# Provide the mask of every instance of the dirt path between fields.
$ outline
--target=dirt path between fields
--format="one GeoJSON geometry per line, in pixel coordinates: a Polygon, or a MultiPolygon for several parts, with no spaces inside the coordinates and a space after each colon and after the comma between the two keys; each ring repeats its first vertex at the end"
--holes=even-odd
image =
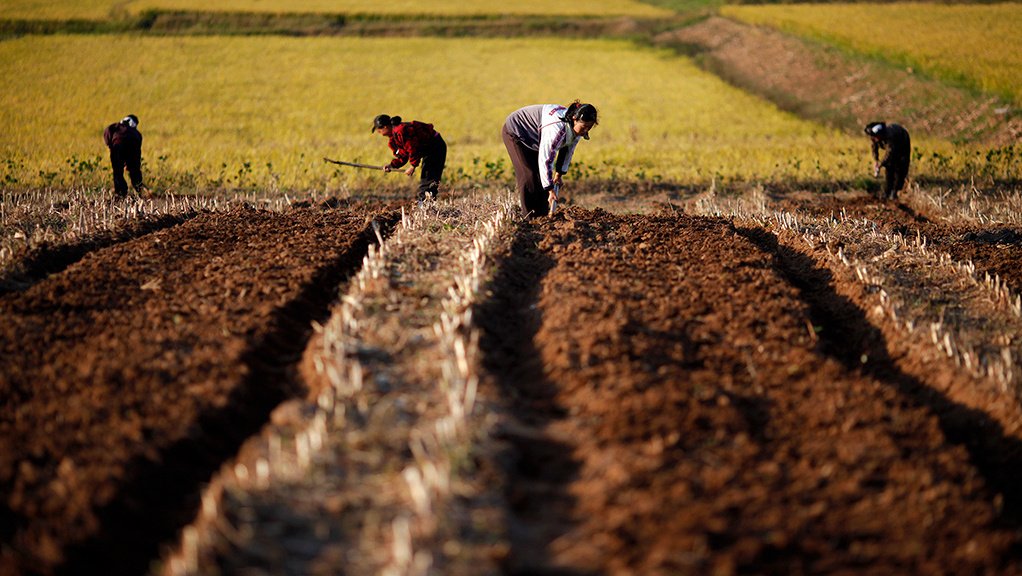
{"type": "Polygon", "coordinates": [[[181,224],[92,252],[76,263],[22,292],[0,296],[0,355],[4,360],[0,388],[5,408],[0,421],[0,491],[3,495],[0,573],[80,573],[100,567],[106,574],[138,574],[156,557],[158,543],[174,538],[175,531],[194,516],[200,487],[246,438],[260,429],[274,405],[302,391],[293,369],[307,339],[311,321],[324,318],[340,284],[356,269],[374,236],[368,227],[370,218],[393,222],[397,215],[378,207],[336,201],[277,213],[251,209],[201,214],[181,224]]]}
{"type": "Polygon", "coordinates": [[[866,123],[875,120],[895,121],[907,126],[914,135],[966,141],[978,141],[993,145],[1010,145],[1022,138],[1022,120],[1012,106],[996,98],[980,96],[871,60],[853,58],[837,50],[797,39],[765,27],[754,27],[719,17],[711,17],[703,22],[659,35],[654,42],[663,45],[681,45],[708,69],[741,88],[760,94],[792,112],[858,134],[866,123]]]}
{"type": "Polygon", "coordinates": [[[506,467],[512,543],[508,574],[821,573],[848,570],[876,573],[1018,573],[1022,520],[1002,507],[1003,475],[1018,472],[1018,439],[1004,435],[985,413],[960,406],[918,376],[905,373],[886,351],[890,346],[854,301],[848,299],[813,259],[790,253],[757,230],[738,230],[722,219],[685,216],[619,216],[570,208],[562,219],[525,226],[480,316],[486,333],[481,343],[495,383],[512,402],[518,425],[505,430],[514,457],[506,467]],[[1005,459],[977,460],[974,438],[983,436],[1005,459]],[[873,354],[869,370],[857,366],[859,354],[873,354]],[[992,468],[1006,462],[1016,467],[1007,471],[992,468]]]}

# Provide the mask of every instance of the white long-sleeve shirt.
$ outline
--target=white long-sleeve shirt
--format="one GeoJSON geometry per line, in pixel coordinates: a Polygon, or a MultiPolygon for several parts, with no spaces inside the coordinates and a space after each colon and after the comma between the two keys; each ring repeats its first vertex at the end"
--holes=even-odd
{"type": "Polygon", "coordinates": [[[508,132],[528,148],[538,152],[539,171],[541,183],[545,189],[552,186],[553,172],[567,173],[574,151],[580,138],[573,130],[569,122],[563,121],[567,108],[560,105],[548,104],[526,106],[510,114],[505,123],[508,132]],[[562,150],[561,162],[556,166],[558,155],[562,150]]]}

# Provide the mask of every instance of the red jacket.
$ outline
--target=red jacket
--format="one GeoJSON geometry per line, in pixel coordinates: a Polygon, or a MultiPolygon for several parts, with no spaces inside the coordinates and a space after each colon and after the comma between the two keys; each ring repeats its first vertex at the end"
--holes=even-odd
{"type": "Polygon", "coordinates": [[[396,169],[409,162],[413,166],[417,167],[421,159],[429,149],[432,139],[438,135],[432,124],[427,124],[416,121],[402,123],[394,127],[388,143],[395,157],[390,163],[390,167],[396,169]]]}

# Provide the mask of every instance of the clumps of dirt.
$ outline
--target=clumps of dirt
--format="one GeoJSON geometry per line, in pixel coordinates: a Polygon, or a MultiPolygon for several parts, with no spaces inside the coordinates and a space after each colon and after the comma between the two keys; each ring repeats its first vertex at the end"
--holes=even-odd
{"type": "Polygon", "coordinates": [[[302,390],[292,370],[310,330],[311,321],[324,315],[339,283],[358,266],[374,237],[366,222],[380,209],[352,204],[340,209],[313,207],[279,213],[250,209],[202,214],[176,226],[90,252],[73,265],[22,292],[0,296],[0,354],[4,359],[0,388],[7,409],[0,416],[0,485],[3,525],[0,572],[85,572],[101,567],[104,573],[139,573],[155,555],[158,545],[195,514],[200,484],[265,422],[272,407],[302,390]]]}
{"type": "Polygon", "coordinates": [[[160,230],[180,224],[197,215],[195,210],[180,214],[172,214],[130,221],[113,230],[105,230],[73,243],[48,243],[34,248],[13,261],[8,263],[0,273],[0,295],[8,292],[23,291],[50,274],[59,273],[91,252],[145,235],[160,230]]]}
{"type": "Polygon", "coordinates": [[[879,230],[889,233],[897,233],[908,238],[924,238],[936,250],[946,252],[954,260],[962,263],[971,262],[981,278],[988,274],[1001,280],[1015,293],[1022,293],[1022,269],[1017,265],[1022,258],[1022,231],[1015,226],[992,224],[988,225],[960,223],[950,224],[937,216],[931,216],[912,207],[924,204],[914,198],[903,201],[882,201],[862,194],[846,195],[795,193],[772,199],[771,206],[778,210],[839,218],[845,217],[866,219],[875,224],[879,230]]]}
{"type": "Polygon", "coordinates": [[[711,17],[694,25],[657,35],[655,42],[662,45],[680,46],[684,51],[695,54],[696,60],[731,83],[764,96],[788,110],[858,134],[868,121],[883,120],[902,123],[914,134],[957,141],[974,141],[996,146],[1014,144],[1022,135],[1022,116],[1008,112],[1012,107],[997,98],[977,95],[873,60],[853,57],[836,49],[804,41],[767,28],[745,25],[720,17],[711,17]]]}
{"type": "Polygon", "coordinates": [[[776,265],[774,252],[742,235],[726,220],[679,215],[619,216],[570,208],[555,219],[527,224],[516,247],[517,274],[503,276],[494,297],[513,306],[495,307],[482,348],[500,368],[511,353],[519,368],[499,376],[522,427],[508,431],[514,457],[506,466],[514,522],[509,570],[514,573],[822,573],[851,569],[880,573],[966,572],[1013,573],[1021,568],[1013,554],[1020,542],[1016,526],[1002,526],[998,500],[963,448],[947,438],[932,403],[916,395],[923,392],[861,371],[833,357],[822,347],[819,334],[841,326],[817,327],[812,306],[776,265]]]}

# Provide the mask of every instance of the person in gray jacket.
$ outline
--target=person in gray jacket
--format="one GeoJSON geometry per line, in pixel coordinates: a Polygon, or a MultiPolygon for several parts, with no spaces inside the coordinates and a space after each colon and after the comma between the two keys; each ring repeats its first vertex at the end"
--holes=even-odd
{"type": "Polygon", "coordinates": [[[883,194],[885,199],[897,199],[897,194],[904,186],[909,169],[911,152],[911,143],[908,131],[900,125],[895,123],[887,124],[883,122],[871,122],[865,126],[865,131],[871,140],[871,150],[874,163],[873,177],[878,177],[880,168],[885,168],[885,187],[883,194]],[[879,151],[882,147],[887,150],[883,159],[879,159],[879,151]]]}
{"type": "Polygon", "coordinates": [[[502,137],[515,171],[517,191],[519,195],[523,214],[534,217],[547,215],[558,198],[563,176],[568,170],[575,148],[581,139],[588,140],[591,129],[598,124],[598,112],[594,105],[577,101],[566,107],[554,104],[526,106],[511,113],[507,118],[502,129],[502,137]]]}

